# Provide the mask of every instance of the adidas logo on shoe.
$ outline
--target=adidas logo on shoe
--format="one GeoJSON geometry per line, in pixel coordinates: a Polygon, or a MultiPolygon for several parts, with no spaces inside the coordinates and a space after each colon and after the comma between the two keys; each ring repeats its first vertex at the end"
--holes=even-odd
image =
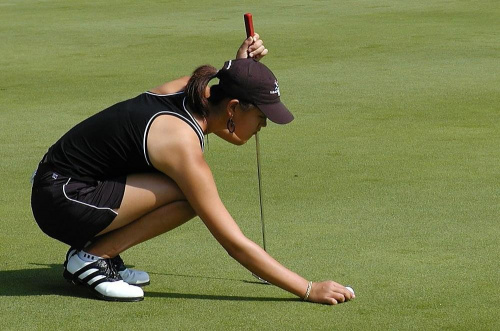
{"type": "Polygon", "coordinates": [[[69,252],[67,261],[65,265],[64,277],[71,280],[74,283],[80,283],[88,287],[99,298],[110,301],[140,301],[144,299],[144,292],[140,287],[130,285],[122,280],[110,259],[101,259],[91,262],[85,262],[79,257],[75,250],[74,252],[69,252]]]}

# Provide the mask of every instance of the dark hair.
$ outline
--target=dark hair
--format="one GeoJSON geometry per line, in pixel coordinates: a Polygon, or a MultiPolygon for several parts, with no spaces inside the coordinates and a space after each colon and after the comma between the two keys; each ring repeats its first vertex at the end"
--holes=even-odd
{"type": "MultiPolygon", "coordinates": [[[[219,85],[213,85],[210,89],[210,96],[208,99],[205,95],[206,88],[211,80],[216,77],[218,70],[214,67],[210,65],[204,65],[199,67],[194,71],[187,84],[186,89],[187,101],[189,109],[193,112],[207,118],[208,116],[208,104],[218,105],[225,98],[232,98],[225,93],[219,85]]],[[[252,105],[251,103],[239,101],[243,110],[248,110],[252,105]]]]}

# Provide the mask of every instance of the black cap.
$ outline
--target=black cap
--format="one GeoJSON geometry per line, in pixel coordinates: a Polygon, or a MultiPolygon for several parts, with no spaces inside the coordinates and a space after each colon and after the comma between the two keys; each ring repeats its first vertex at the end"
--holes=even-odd
{"type": "Polygon", "coordinates": [[[266,116],[271,121],[278,124],[287,124],[295,118],[280,100],[280,93],[278,81],[270,69],[261,63],[251,58],[246,59],[238,59],[225,62],[223,68],[218,71],[217,76],[220,80],[219,85],[227,94],[240,100],[245,102],[249,102],[257,106],[266,116]]]}

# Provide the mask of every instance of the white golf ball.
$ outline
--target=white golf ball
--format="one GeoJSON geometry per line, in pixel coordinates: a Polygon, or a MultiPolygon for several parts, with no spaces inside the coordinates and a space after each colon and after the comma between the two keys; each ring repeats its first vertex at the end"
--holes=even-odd
{"type": "Polygon", "coordinates": [[[352,287],[348,286],[346,286],[346,290],[347,288],[354,296],[354,289],[353,291],[352,287]]]}

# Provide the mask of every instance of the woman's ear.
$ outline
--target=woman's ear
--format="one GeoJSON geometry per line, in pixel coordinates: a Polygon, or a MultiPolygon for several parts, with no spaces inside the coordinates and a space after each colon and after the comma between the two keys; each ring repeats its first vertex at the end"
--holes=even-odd
{"type": "Polygon", "coordinates": [[[207,85],[207,87],[205,89],[205,96],[208,100],[210,98],[211,94],[211,87],[207,85]]]}
{"type": "Polygon", "coordinates": [[[227,104],[226,107],[226,112],[229,118],[233,117],[239,104],[239,100],[237,99],[230,99],[227,104]]]}

